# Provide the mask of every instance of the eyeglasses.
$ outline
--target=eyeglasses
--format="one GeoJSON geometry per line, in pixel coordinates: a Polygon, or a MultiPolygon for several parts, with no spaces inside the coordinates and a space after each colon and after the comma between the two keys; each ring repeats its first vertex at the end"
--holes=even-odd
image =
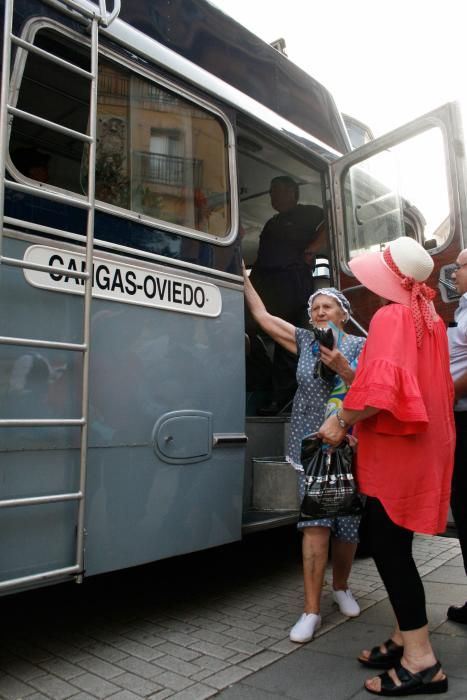
{"type": "Polygon", "coordinates": [[[453,267],[453,271],[456,272],[457,272],[462,268],[466,266],[467,266],[467,262],[462,264],[455,263],[453,267]]]}

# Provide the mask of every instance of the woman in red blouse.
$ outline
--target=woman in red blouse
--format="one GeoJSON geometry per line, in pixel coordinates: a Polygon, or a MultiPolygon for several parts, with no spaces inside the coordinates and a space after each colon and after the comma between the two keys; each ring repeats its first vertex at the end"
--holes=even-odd
{"type": "Polygon", "coordinates": [[[360,282],[387,302],[373,317],[353,382],[338,416],[329,418],[318,433],[327,442],[335,446],[342,440],[349,426],[357,423],[355,431],[359,441],[357,453],[357,477],[360,491],[368,496],[367,503],[371,549],[379,572],[387,590],[396,618],[396,626],[390,639],[380,646],[362,652],[358,660],[367,667],[388,669],[385,673],[366,681],[365,688],[373,694],[396,697],[424,693],[441,693],[447,690],[447,679],[434,655],[429,638],[423,585],[412,556],[413,532],[437,534],[446,528],[455,439],[453,416],[453,389],[450,374],[446,330],[431,301],[436,293],[424,284],[433,270],[433,261],[425,249],[411,238],[403,237],[390,243],[383,252],[367,253],[350,260],[350,268],[360,282]]]}

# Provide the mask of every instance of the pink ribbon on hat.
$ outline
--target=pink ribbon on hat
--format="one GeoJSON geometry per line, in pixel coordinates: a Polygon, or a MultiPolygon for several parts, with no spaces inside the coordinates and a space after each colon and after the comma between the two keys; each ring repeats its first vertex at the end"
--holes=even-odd
{"type": "Polygon", "coordinates": [[[383,258],[389,268],[400,278],[402,287],[410,292],[410,306],[415,326],[417,347],[421,347],[423,334],[423,319],[430,333],[433,333],[433,315],[431,303],[432,299],[436,296],[436,290],[431,288],[423,282],[416,281],[413,277],[405,276],[400,270],[394,261],[391,254],[389,245],[383,252],[383,258]]]}

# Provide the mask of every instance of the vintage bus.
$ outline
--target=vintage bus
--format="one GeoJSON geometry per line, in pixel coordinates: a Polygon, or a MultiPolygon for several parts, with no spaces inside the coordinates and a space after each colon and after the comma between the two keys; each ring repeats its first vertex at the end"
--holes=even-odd
{"type": "Polygon", "coordinates": [[[0,0],[4,20],[0,136],[1,191],[0,272],[0,592],[6,593],[129,567],[238,540],[246,531],[294,521],[293,502],[280,499],[290,485],[290,471],[263,467],[271,456],[283,455],[289,416],[257,417],[258,390],[254,366],[246,370],[242,256],[248,268],[255,260],[261,228],[273,214],[269,196],[270,179],[287,174],[299,185],[301,203],[321,206],[327,226],[325,281],[346,290],[353,304],[355,324],[363,332],[374,309],[370,298],[351,275],[346,261],[362,250],[379,249],[398,235],[413,235],[430,249],[436,264],[432,283],[444,278],[438,307],[448,321],[454,306],[448,268],[465,242],[466,210],[465,157],[457,105],[448,104],[394,132],[352,150],[343,119],[326,89],[270,47],[204,0],[76,0],[0,0]]]}

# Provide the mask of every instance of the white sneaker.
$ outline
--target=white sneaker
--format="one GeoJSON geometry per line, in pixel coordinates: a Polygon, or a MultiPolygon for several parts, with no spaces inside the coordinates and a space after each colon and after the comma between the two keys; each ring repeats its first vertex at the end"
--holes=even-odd
{"type": "Polygon", "coordinates": [[[297,622],[292,628],[289,635],[291,641],[299,643],[304,643],[310,641],[313,637],[315,633],[321,626],[321,616],[317,614],[311,613],[309,614],[303,613],[297,622]]]}
{"type": "Polygon", "coordinates": [[[333,590],[333,596],[334,600],[337,604],[342,614],[348,617],[357,617],[360,613],[360,608],[357,602],[354,598],[352,593],[350,589],[344,590],[333,590]]]}

